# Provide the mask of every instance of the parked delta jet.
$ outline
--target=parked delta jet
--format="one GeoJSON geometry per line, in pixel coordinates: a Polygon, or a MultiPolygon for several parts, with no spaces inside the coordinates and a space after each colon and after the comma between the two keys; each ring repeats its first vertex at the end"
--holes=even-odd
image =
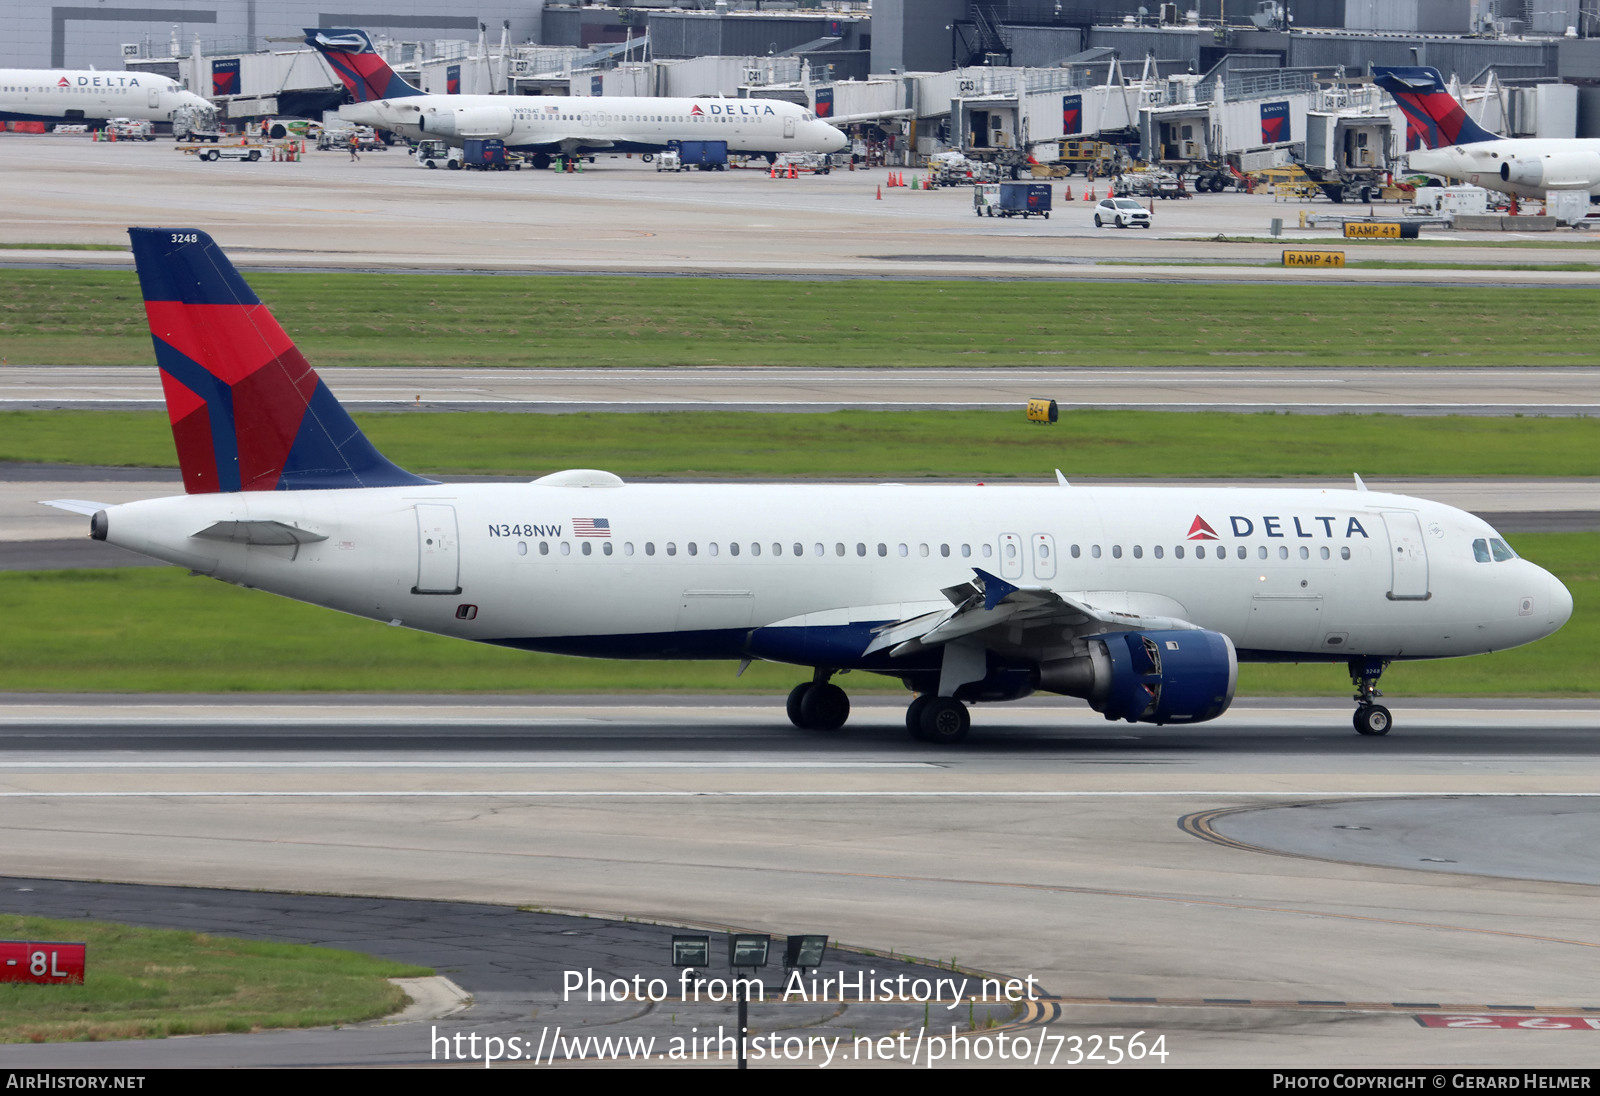
{"type": "Polygon", "coordinates": [[[172,79],[150,73],[119,71],[0,70],[0,121],[38,121],[52,123],[99,125],[114,117],[170,122],[181,109],[198,118],[211,116],[215,109],[208,101],[188,91],[172,79]]]}
{"type": "Polygon", "coordinates": [[[848,147],[846,135],[801,106],[776,99],[514,96],[425,94],[394,73],[363,31],[351,29],[306,29],[305,42],[320,51],[349,90],[354,103],[340,108],[340,117],[414,138],[433,137],[458,145],[468,138],[498,138],[512,149],[532,153],[535,168],[547,168],[553,157],[601,152],[657,153],[683,141],[726,141],[728,152],[772,157],[785,152],[832,153],[848,147]]]}
{"type": "Polygon", "coordinates": [[[1239,660],[1344,662],[1357,688],[1356,730],[1381,735],[1391,726],[1375,685],[1390,661],[1469,655],[1526,644],[1555,632],[1570,616],[1573,598],[1555,576],[1521,558],[1480,518],[1433,502],[1364,489],[1244,489],[1115,487],[632,485],[605,471],[566,470],[523,484],[437,484],[396,467],[371,445],[208,235],[191,229],[133,228],[130,234],[187,495],[111,506],[63,499],[51,504],[91,515],[91,536],[213,577],[396,625],[514,648],[593,657],[765,660],[809,668],[812,675],[789,695],[788,716],[801,728],[834,730],[846,721],[850,702],[831,677],[855,669],[899,678],[913,693],[906,724],[918,739],[949,744],[967,735],[969,702],[1013,700],[1039,689],[1082,698],[1109,719],[1154,723],[1210,721],[1231,704],[1239,660]]]}
{"type": "Polygon", "coordinates": [[[1553,190],[1586,190],[1593,200],[1600,195],[1600,139],[1502,138],[1479,127],[1450,94],[1438,70],[1425,67],[1392,68],[1372,66],[1373,81],[1395,98],[1407,120],[1407,133],[1417,137],[1424,148],[1407,153],[1410,169],[1462,181],[1522,197],[1541,197],[1553,190]]]}

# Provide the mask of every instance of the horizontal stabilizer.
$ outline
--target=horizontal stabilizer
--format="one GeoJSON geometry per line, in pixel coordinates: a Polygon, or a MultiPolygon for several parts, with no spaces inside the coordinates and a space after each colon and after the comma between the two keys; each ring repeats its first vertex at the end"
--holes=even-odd
{"type": "Polygon", "coordinates": [[[68,499],[57,499],[55,500],[41,500],[40,504],[75,513],[91,516],[97,512],[111,508],[111,504],[107,504],[84,500],[68,499]]]}
{"type": "Polygon", "coordinates": [[[217,522],[191,536],[198,538],[261,546],[283,546],[314,543],[327,540],[328,536],[272,520],[232,520],[217,522]]]}

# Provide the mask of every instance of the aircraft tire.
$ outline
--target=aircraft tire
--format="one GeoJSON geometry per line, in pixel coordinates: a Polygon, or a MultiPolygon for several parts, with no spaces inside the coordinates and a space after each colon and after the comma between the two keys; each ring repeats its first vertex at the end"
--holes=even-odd
{"type": "Polygon", "coordinates": [[[920,741],[925,740],[921,722],[923,712],[932,698],[927,695],[919,695],[910,702],[906,714],[906,722],[907,728],[912,737],[920,741]]]}
{"type": "Polygon", "coordinates": [[[955,745],[965,739],[970,729],[970,716],[965,705],[953,698],[945,697],[930,698],[927,706],[922,710],[921,717],[922,740],[938,745],[955,745]]]}
{"type": "Polygon", "coordinates": [[[800,713],[805,729],[820,731],[835,731],[842,727],[849,717],[850,705],[847,694],[839,687],[830,683],[813,683],[802,697],[800,704],[800,713]]]}
{"type": "Polygon", "coordinates": [[[1363,736],[1379,736],[1386,735],[1392,727],[1392,717],[1388,709],[1380,705],[1369,704],[1358,707],[1353,716],[1353,724],[1356,731],[1363,736]]]}
{"type": "Polygon", "coordinates": [[[802,682],[792,689],[786,701],[786,712],[792,724],[798,728],[805,729],[806,725],[803,719],[801,706],[805,695],[812,686],[812,682],[802,682]]]}

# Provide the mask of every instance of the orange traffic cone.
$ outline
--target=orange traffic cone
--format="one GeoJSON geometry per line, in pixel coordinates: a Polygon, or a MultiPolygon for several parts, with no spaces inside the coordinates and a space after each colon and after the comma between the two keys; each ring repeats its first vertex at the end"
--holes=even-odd
{"type": "Polygon", "coordinates": [[[877,187],[876,200],[882,200],[882,186],[877,187]]]}
{"type": "Polygon", "coordinates": [[[1070,185],[1064,186],[1063,201],[1068,202],[1073,201],[1070,185]]]}
{"type": "Polygon", "coordinates": [[[769,165],[769,178],[776,178],[777,169],[775,163],[769,165]]]}

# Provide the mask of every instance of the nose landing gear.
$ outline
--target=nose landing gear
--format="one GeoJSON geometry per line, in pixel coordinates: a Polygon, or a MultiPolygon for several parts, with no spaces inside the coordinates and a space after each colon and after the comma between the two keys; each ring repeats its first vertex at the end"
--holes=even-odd
{"type": "Polygon", "coordinates": [[[1385,707],[1376,703],[1374,699],[1383,695],[1376,687],[1380,677],[1389,664],[1388,660],[1366,658],[1349,660],[1348,667],[1351,679],[1357,690],[1353,698],[1358,704],[1352,720],[1354,728],[1362,736],[1379,736],[1387,734],[1392,726],[1391,712],[1385,707]]]}

